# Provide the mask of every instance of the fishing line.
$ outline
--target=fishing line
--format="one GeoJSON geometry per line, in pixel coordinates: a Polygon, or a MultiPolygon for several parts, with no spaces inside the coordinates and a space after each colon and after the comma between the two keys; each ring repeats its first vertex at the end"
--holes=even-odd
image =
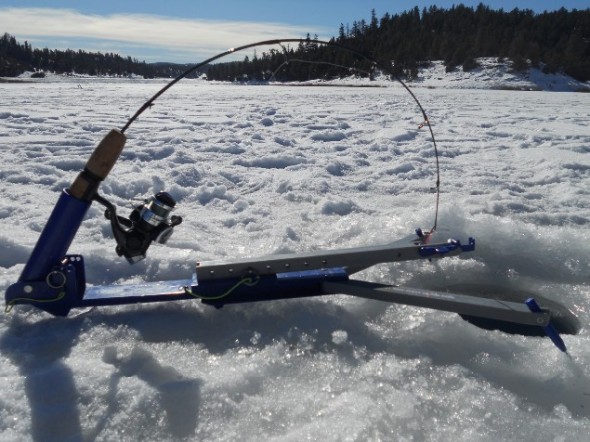
{"type": "Polygon", "coordinates": [[[352,71],[362,73],[370,76],[371,72],[356,68],[324,61],[316,61],[294,58],[285,61],[273,72],[268,81],[272,81],[276,75],[284,66],[288,66],[292,62],[298,62],[304,64],[306,63],[309,64],[325,65],[339,68],[346,69],[352,72],[352,71]]]}
{"type": "Polygon", "coordinates": [[[234,48],[231,48],[194,65],[179,75],[168,83],[142,105],[121,129],[122,134],[135,122],[140,115],[153,105],[155,101],[169,89],[181,80],[199,69],[215,61],[232,54],[242,51],[260,46],[270,46],[277,45],[285,49],[284,44],[292,43],[321,45],[341,50],[352,54],[370,63],[375,67],[386,73],[401,85],[412,98],[417,105],[424,119],[422,124],[428,127],[431,137],[435,155],[436,181],[435,186],[436,196],[434,222],[431,232],[436,231],[438,219],[440,196],[440,169],[438,148],[432,127],[428,117],[422,105],[416,96],[403,80],[386,64],[380,62],[371,56],[360,51],[337,43],[332,41],[313,40],[298,38],[282,38],[255,42],[234,48]]]}

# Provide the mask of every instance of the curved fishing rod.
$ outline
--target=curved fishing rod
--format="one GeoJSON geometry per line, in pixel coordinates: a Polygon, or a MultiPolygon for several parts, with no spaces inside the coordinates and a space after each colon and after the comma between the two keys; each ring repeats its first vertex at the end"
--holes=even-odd
{"type": "Polygon", "coordinates": [[[580,329],[578,318],[563,305],[538,297],[546,307],[541,307],[534,298],[520,292],[517,296],[501,293],[490,293],[487,287],[473,295],[426,290],[352,279],[348,277],[378,264],[424,259],[441,258],[475,250],[475,240],[470,237],[467,245],[451,238],[444,243],[428,244],[429,235],[436,230],[440,190],[438,151],[432,128],[423,107],[408,86],[386,65],[356,50],[332,42],[314,41],[355,54],[388,74],[402,85],[418,105],[424,118],[419,127],[429,126],[436,157],[437,189],[435,221],[431,232],[415,232],[423,238],[416,241],[414,236],[393,244],[335,250],[287,254],[217,263],[197,263],[194,274],[190,279],[110,286],[96,285],[87,289],[83,256],[66,254],[93,201],[106,207],[105,215],[110,221],[116,243],[115,251],[132,263],[143,259],[152,242],[166,243],[174,227],[182,222],[182,217],[170,215],[177,202],[166,192],[160,192],[134,208],[128,218],[117,215],[115,206],[98,193],[99,185],[107,176],[122,152],[126,141],[125,130],[170,87],[202,66],[232,53],[252,47],[292,42],[305,43],[310,39],[278,39],[258,42],[228,50],[190,68],[162,88],[137,111],[120,131],[112,129],[98,145],[70,187],[63,190],[17,282],[6,288],[5,299],[7,313],[15,304],[30,304],[57,316],[66,316],[72,308],[196,299],[219,308],[227,304],[339,294],[458,313],[465,319],[479,327],[529,335],[546,334],[562,352],[568,351],[559,333],[577,334],[580,329]]]}
{"type": "MultiPolygon", "coordinates": [[[[435,185],[436,197],[434,222],[431,232],[436,231],[437,227],[440,196],[440,169],[438,149],[433,129],[431,125],[428,117],[422,105],[416,96],[403,80],[388,66],[373,57],[355,49],[331,41],[317,40],[313,40],[314,45],[315,44],[331,47],[353,54],[371,63],[376,67],[385,72],[392,78],[402,85],[416,103],[423,117],[424,121],[420,127],[427,126],[431,136],[435,154],[436,172],[436,181],[435,185]]],[[[283,43],[310,43],[312,40],[299,38],[281,38],[277,39],[264,40],[229,49],[194,65],[179,75],[163,87],[155,94],[143,104],[121,129],[121,133],[124,133],[141,114],[153,105],[155,101],[169,89],[181,80],[202,67],[231,54],[260,46],[267,46],[278,45],[284,47],[283,43]]]]}

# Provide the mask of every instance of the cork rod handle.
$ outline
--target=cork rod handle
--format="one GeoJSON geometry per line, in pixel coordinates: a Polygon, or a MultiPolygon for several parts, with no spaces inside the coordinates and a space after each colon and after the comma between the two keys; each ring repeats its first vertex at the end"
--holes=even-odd
{"type": "Polygon", "coordinates": [[[84,169],[73,182],[68,191],[70,195],[82,200],[91,200],[96,192],[101,181],[105,179],[115,164],[121,153],[125,145],[126,137],[122,132],[116,129],[112,129],[103,139],[96,148],[87,162],[84,169]]]}

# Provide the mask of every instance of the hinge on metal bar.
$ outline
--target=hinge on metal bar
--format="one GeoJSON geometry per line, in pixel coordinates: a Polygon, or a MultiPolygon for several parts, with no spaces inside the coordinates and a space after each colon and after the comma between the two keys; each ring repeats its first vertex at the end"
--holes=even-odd
{"type": "Polygon", "coordinates": [[[54,315],[61,316],[66,316],[70,309],[76,305],[78,300],[82,298],[85,290],[85,274],[83,257],[79,255],[67,255],[40,281],[20,281],[8,287],[5,295],[7,310],[11,309],[14,304],[31,304],[54,315]]]}
{"type": "Polygon", "coordinates": [[[426,258],[439,257],[456,252],[458,253],[465,252],[469,252],[475,250],[475,239],[470,237],[467,245],[463,245],[459,240],[453,239],[448,240],[447,244],[442,245],[430,246],[424,246],[420,247],[419,251],[419,255],[426,258]]]}

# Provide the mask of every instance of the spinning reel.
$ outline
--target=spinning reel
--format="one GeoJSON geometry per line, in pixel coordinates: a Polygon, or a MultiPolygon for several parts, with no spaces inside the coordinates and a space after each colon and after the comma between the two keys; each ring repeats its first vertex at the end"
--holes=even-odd
{"type": "Polygon", "coordinates": [[[165,245],[173,232],[173,228],[181,223],[183,219],[179,216],[169,216],[177,203],[169,193],[162,191],[149,198],[134,208],[128,218],[117,215],[115,206],[97,193],[93,199],[106,207],[105,216],[110,222],[117,245],[115,250],[119,256],[124,256],[131,263],[135,263],[145,258],[147,250],[153,241],[165,245]]]}

